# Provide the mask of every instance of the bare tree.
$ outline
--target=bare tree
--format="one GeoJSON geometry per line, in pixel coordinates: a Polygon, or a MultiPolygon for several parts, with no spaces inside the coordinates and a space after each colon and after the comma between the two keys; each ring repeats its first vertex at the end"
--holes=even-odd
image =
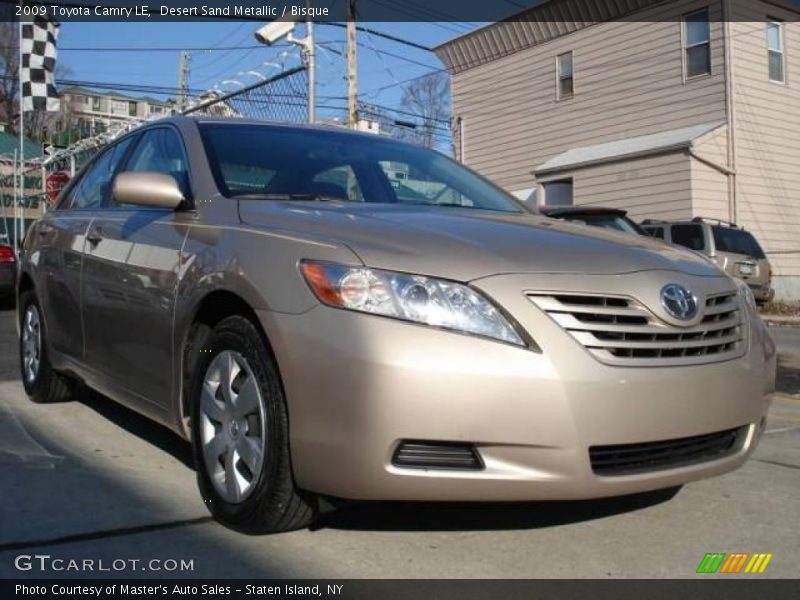
{"type": "Polygon", "coordinates": [[[16,100],[18,91],[18,65],[19,61],[18,48],[18,24],[11,22],[0,22],[0,121],[4,124],[7,131],[15,131],[16,100]]]}
{"type": "Polygon", "coordinates": [[[405,129],[401,137],[410,138],[424,146],[432,148],[437,145],[435,134],[448,127],[450,111],[450,93],[448,76],[443,72],[437,72],[416,79],[409,83],[404,89],[401,100],[401,105],[403,109],[417,116],[421,122],[413,129],[405,129]]]}

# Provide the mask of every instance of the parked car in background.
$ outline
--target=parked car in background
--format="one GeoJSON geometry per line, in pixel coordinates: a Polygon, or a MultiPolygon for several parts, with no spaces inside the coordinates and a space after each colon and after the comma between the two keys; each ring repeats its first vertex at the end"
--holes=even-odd
{"type": "Polygon", "coordinates": [[[596,227],[640,235],[648,235],[640,226],[627,216],[627,211],[621,209],[586,206],[544,206],[539,208],[539,212],[548,217],[569,221],[596,227]]]}
{"type": "Polygon", "coordinates": [[[0,302],[5,302],[14,297],[17,271],[17,262],[13,247],[8,244],[0,243],[0,302]]]}
{"type": "Polygon", "coordinates": [[[757,303],[762,304],[769,302],[775,296],[772,287],[772,267],[754,235],[733,223],[701,217],[696,217],[689,221],[658,221],[649,219],[642,222],[642,227],[647,234],[701,253],[707,256],[728,274],[745,281],[752,291],[757,303]]]}
{"type": "Polygon", "coordinates": [[[514,197],[441,153],[385,137],[338,129],[208,117],[176,117],[152,122],[113,141],[69,184],[57,204],[33,225],[20,254],[19,315],[21,377],[27,394],[38,403],[69,399],[75,379],[175,430],[193,444],[199,487],[208,507],[222,522],[247,531],[280,531],[308,525],[324,498],[410,501],[505,501],[595,498],[667,488],[734,470],[749,458],[763,433],[775,378],[776,348],[755,310],[750,290],[699,255],[649,239],[568,224],[530,213],[514,197]],[[410,175],[394,186],[398,171],[410,175]]]}

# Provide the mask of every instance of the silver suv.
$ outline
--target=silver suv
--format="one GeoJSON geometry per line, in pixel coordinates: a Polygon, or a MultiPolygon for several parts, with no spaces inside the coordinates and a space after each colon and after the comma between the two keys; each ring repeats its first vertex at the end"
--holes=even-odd
{"type": "Polygon", "coordinates": [[[735,224],[719,220],[696,217],[690,221],[662,221],[646,220],[642,222],[642,227],[649,235],[690,249],[706,255],[728,274],[746,282],[759,304],[767,303],[774,297],[774,291],[771,286],[772,276],[772,268],[764,252],[753,235],[735,224]]]}

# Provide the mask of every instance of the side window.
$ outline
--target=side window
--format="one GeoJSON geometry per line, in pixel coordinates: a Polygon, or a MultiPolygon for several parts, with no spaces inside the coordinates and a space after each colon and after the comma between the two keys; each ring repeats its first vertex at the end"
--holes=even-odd
{"type": "Polygon", "coordinates": [[[156,128],[144,133],[131,155],[125,166],[125,171],[132,172],[157,172],[172,175],[186,194],[188,194],[188,172],[186,159],[182,145],[177,133],[168,128],[156,128]]]}
{"type": "Polygon", "coordinates": [[[574,94],[574,65],[573,52],[570,51],[557,56],[557,78],[558,82],[557,89],[557,99],[562,100],[572,98],[574,94]]]}
{"type": "Polygon", "coordinates": [[[70,192],[62,207],[66,209],[88,209],[101,207],[109,191],[113,177],[134,137],[128,137],[104,151],[88,168],[70,192]]]}
{"type": "Polygon", "coordinates": [[[782,83],[785,83],[784,54],[784,41],[783,37],[784,30],[783,23],[779,21],[771,21],[766,24],[767,30],[768,62],[768,66],[769,80],[782,83]]]}
{"type": "Polygon", "coordinates": [[[703,250],[705,246],[702,227],[700,225],[688,224],[683,224],[679,225],[673,225],[671,229],[671,241],[676,244],[684,246],[693,250],[703,250]]]}
{"type": "Polygon", "coordinates": [[[550,206],[571,206],[574,204],[573,195],[573,183],[572,179],[567,179],[543,183],[545,205],[550,206]]]}
{"type": "Polygon", "coordinates": [[[643,227],[644,230],[649,236],[664,240],[664,227],[643,227]]]}
{"type": "Polygon", "coordinates": [[[711,74],[710,32],[709,10],[705,8],[683,16],[684,67],[686,79],[711,74]]]}
{"type": "Polygon", "coordinates": [[[355,173],[350,165],[341,165],[318,173],[313,177],[310,192],[325,196],[331,196],[356,201],[363,202],[364,198],[355,173]]]}

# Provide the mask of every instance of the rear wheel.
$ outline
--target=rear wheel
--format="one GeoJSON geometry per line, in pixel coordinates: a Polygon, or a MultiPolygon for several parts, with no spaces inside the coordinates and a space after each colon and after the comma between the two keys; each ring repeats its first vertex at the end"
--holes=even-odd
{"type": "Polygon", "coordinates": [[[286,531],[305,527],[313,520],[316,503],[312,496],[296,488],[291,471],[287,413],[276,365],[259,332],[250,320],[241,316],[231,316],[219,322],[202,343],[193,344],[194,368],[191,376],[192,422],[192,440],[200,490],[211,511],[220,521],[235,528],[254,533],[286,531]]]}
{"type": "Polygon", "coordinates": [[[46,331],[39,304],[34,294],[30,290],[20,294],[20,328],[19,351],[21,375],[25,391],[34,402],[43,403],[63,402],[71,399],[74,386],[72,379],[53,370],[48,358],[46,331]]]}

